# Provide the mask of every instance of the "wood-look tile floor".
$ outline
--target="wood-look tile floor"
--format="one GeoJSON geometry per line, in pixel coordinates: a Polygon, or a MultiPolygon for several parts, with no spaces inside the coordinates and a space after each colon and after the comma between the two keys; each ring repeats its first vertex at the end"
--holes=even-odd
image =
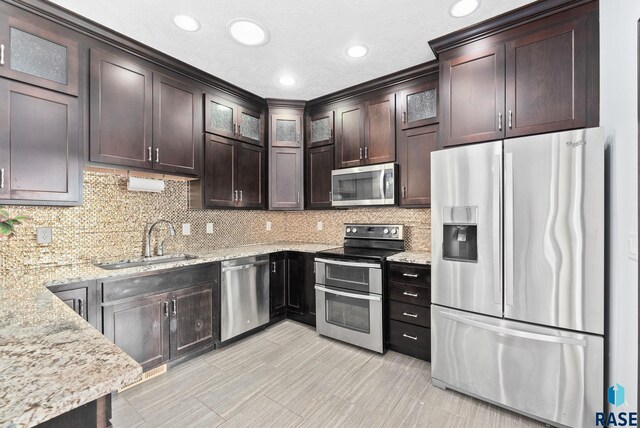
{"type": "Polygon", "coordinates": [[[147,427],[398,427],[531,428],[544,426],[534,421],[449,390],[441,390],[432,386],[429,363],[390,351],[381,355],[320,336],[309,326],[286,320],[232,345],[212,352],[170,369],[164,374],[117,395],[113,401],[113,424],[114,428],[147,427]]]}

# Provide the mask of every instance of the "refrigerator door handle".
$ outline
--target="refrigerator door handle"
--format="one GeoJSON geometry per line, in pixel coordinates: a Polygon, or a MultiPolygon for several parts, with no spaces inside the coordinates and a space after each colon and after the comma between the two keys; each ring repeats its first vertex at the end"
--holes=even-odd
{"type": "Polygon", "coordinates": [[[502,162],[500,153],[493,156],[493,210],[494,214],[493,219],[493,254],[494,272],[499,277],[494,280],[493,292],[495,304],[502,304],[502,291],[501,287],[502,283],[501,276],[501,243],[502,241],[500,223],[501,225],[501,192],[502,162]]]}
{"type": "Polygon", "coordinates": [[[513,214],[514,194],[513,171],[513,153],[505,153],[504,158],[504,243],[505,279],[505,305],[514,306],[514,286],[513,282],[514,278],[513,268],[514,234],[513,224],[514,224],[513,214]]]}
{"type": "Polygon", "coordinates": [[[582,339],[567,337],[556,336],[511,329],[494,325],[488,324],[461,316],[457,314],[448,312],[441,312],[442,316],[451,320],[496,333],[530,340],[534,340],[573,346],[586,347],[587,345],[587,341],[582,339]]]}

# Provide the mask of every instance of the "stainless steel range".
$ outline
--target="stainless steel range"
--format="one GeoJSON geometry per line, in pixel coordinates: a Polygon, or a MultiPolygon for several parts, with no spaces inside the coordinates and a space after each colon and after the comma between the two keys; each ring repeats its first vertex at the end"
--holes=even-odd
{"type": "Polygon", "coordinates": [[[344,247],[318,252],[315,261],[316,283],[316,330],[320,334],[378,352],[384,352],[383,322],[384,266],[386,257],[404,250],[404,231],[402,225],[345,224],[344,247]]]}

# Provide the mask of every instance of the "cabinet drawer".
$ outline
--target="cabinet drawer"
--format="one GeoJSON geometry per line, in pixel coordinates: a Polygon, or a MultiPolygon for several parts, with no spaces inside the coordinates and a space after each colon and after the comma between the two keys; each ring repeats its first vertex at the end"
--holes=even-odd
{"type": "Polygon", "coordinates": [[[431,303],[430,292],[430,287],[418,286],[390,281],[388,287],[390,299],[399,302],[408,303],[416,305],[428,307],[431,303]]]}
{"type": "Polygon", "coordinates": [[[424,327],[430,327],[430,309],[427,307],[418,306],[399,302],[391,301],[389,302],[390,314],[390,318],[399,321],[424,327]]]}
{"type": "Polygon", "coordinates": [[[430,267],[425,266],[398,264],[389,264],[389,277],[391,281],[404,282],[402,283],[421,285],[426,286],[430,286],[430,267]]]}
{"type": "Polygon", "coordinates": [[[390,349],[401,353],[425,360],[430,361],[430,329],[392,320],[390,320],[389,337],[390,349]]]}

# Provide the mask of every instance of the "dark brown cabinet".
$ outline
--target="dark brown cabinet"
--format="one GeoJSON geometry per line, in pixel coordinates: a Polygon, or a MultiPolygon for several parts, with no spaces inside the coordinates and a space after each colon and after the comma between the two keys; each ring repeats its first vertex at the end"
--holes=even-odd
{"type": "Polygon", "coordinates": [[[304,296],[305,262],[304,253],[291,252],[287,254],[287,314],[291,313],[304,314],[304,296]]]}
{"type": "Polygon", "coordinates": [[[271,160],[270,163],[270,187],[269,210],[279,209],[286,210],[302,210],[304,201],[303,192],[303,169],[302,148],[293,148],[273,147],[270,151],[271,160]]]}
{"type": "Polygon", "coordinates": [[[0,204],[77,205],[81,203],[81,174],[82,162],[79,143],[78,106],[78,98],[14,81],[0,79],[0,121],[3,125],[0,129],[0,204]]]}
{"type": "Polygon", "coordinates": [[[265,197],[264,196],[264,182],[266,174],[264,167],[264,149],[249,144],[239,143],[238,147],[237,174],[236,178],[238,193],[238,206],[245,208],[264,208],[265,197]]]}
{"type": "Polygon", "coordinates": [[[270,119],[270,141],[271,147],[301,147],[302,143],[302,114],[271,114],[270,119]]]}
{"type": "Polygon", "coordinates": [[[171,354],[172,358],[185,355],[211,343],[213,339],[213,320],[212,316],[213,296],[211,283],[175,291],[171,297],[171,313],[175,320],[170,326],[175,340],[170,340],[171,354]]]}
{"type": "Polygon", "coordinates": [[[336,112],[336,168],[341,168],[357,166],[361,165],[364,160],[364,139],[365,135],[364,124],[364,117],[365,113],[363,104],[358,104],[340,108],[336,112]]]}
{"type": "Polygon", "coordinates": [[[84,282],[56,285],[48,288],[49,290],[73,310],[95,327],[99,329],[98,320],[98,313],[97,290],[95,281],[88,281],[84,282]]]}
{"type": "Polygon", "coordinates": [[[397,155],[400,177],[400,191],[399,206],[404,207],[430,207],[430,154],[437,149],[437,141],[438,125],[421,127],[403,130],[398,133],[397,155]]]}
{"type": "Polygon", "coordinates": [[[276,253],[270,255],[270,318],[272,319],[286,316],[287,302],[287,260],[286,253],[276,253]]]}
{"type": "Polygon", "coordinates": [[[307,147],[321,146],[334,143],[334,110],[329,110],[327,111],[316,112],[307,116],[306,123],[306,137],[307,147]]]}
{"type": "Polygon", "coordinates": [[[304,256],[304,262],[305,266],[304,271],[304,313],[305,317],[302,321],[314,326],[316,325],[316,306],[315,275],[315,254],[305,253],[304,256]]]}
{"type": "Polygon", "coordinates": [[[288,318],[311,325],[315,325],[315,289],[314,254],[297,252],[282,252],[270,255],[270,315],[272,319],[288,318]]]}
{"type": "Polygon", "coordinates": [[[431,81],[420,83],[403,90],[399,94],[399,108],[400,110],[399,129],[404,130],[433,124],[438,122],[438,99],[437,92],[438,80],[431,80],[431,81]]]}
{"type": "Polygon", "coordinates": [[[75,96],[78,96],[79,76],[79,59],[78,44],[70,34],[61,27],[47,20],[31,15],[28,21],[11,16],[3,11],[0,14],[0,38],[2,42],[0,56],[0,76],[75,96]]]}
{"type": "Polygon", "coordinates": [[[233,101],[219,96],[207,93],[205,96],[205,121],[204,126],[206,132],[261,146],[264,146],[264,138],[263,115],[259,110],[233,101]]]}
{"type": "Polygon", "coordinates": [[[201,104],[202,92],[187,82],[155,72],[137,62],[96,49],[92,49],[90,65],[90,161],[128,167],[140,168],[162,172],[196,175],[200,173],[201,104]]]}
{"type": "Polygon", "coordinates": [[[335,146],[333,144],[323,146],[307,148],[306,152],[305,175],[305,181],[306,189],[305,194],[307,199],[306,204],[306,209],[325,209],[331,207],[331,172],[334,168],[335,154],[335,146]]]}

